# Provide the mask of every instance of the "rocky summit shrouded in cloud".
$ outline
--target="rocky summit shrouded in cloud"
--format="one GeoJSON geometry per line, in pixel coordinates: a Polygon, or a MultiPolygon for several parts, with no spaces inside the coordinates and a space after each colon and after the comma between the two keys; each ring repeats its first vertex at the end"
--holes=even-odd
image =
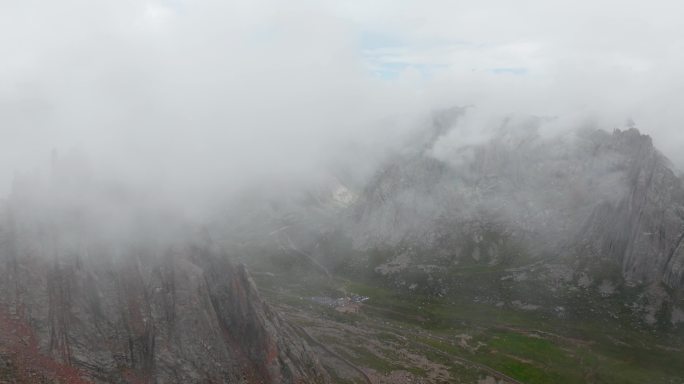
{"type": "Polygon", "coordinates": [[[478,383],[681,383],[684,306],[684,150],[684,75],[684,4],[674,1],[375,1],[63,0],[5,0],[0,3],[0,383],[478,383]]]}

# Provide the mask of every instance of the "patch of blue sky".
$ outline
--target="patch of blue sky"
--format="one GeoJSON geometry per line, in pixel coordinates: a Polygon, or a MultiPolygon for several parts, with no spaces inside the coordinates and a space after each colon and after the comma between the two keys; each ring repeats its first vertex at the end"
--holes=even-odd
{"type": "Polygon", "coordinates": [[[382,79],[387,80],[392,80],[398,78],[400,74],[410,66],[408,63],[373,63],[370,67],[370,72],[375,76],[382,79]]]}
{"type": "Polygon", "coordinates": [[[373,75],[384,80],[393,80],[398,78],[403,73],[410,70],[419,73],[423,79],[430,79],[436,72],[447,69],[448,65],[438,64],[420,64],[401,62],[376,62],[371,65],[370,71],[373,75]]]}
{"type": "Polygon", "coordinates": [[[451,68],[445,57],[451,51],[465,49],[480,49],[484,44],[462,40],[424,39],[417,41],[407,41],[400,36],[372,30],[365,30],[360,33],[358,43],[363,59],[368,65],[369,70],[374,76],[386,80],[392,80],[397,78],[406,71],[418,72],[424,79],[430,79],[435,73],[451,68]]]}

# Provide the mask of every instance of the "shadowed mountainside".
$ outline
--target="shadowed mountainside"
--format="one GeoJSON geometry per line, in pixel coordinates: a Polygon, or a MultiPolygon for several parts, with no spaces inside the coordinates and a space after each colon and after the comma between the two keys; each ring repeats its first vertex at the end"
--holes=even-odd
{"type": "Polygon", "coordinates": [[[324,383],[330,380],[305,342],[299,339],[294,330],[262,301],[244,265],[234,266],[222,252],[172,215],[129,205],[129,197],[117,190],[89,182],[83,174],[71,180],[55,172],[57,179],[44,184],[26,179],[18,182],[10,199],[3,205],[0,264],[0,382],[28,383],[324,383]]]}

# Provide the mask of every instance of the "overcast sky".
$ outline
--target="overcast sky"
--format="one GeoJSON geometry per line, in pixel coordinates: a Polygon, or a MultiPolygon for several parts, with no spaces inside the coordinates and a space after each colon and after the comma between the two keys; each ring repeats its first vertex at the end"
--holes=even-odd
{"type": "Polygon", "coordinates": [[[235,185],[261,177],[304,177],[348,148],[339,144],[359,140],[379,146],[409,126],[415,117],[432,109],[456,105],[475,105],[480,115],[528,114],[558,116],[569,126],[591,119],[607,129],[622,127],[629,117],[680,167],[684,164],[684,107],[684,21],[684,3],[677,1],[448,1],[426,0],[343,1],[95,0],[1,0],[0,9],[0,189],[4,193],[14,171],[38,168],[47,164],[52,149],[80,148],[99,164],[138,179],[182,189],[205,188],[218,180],[235,185]]]}

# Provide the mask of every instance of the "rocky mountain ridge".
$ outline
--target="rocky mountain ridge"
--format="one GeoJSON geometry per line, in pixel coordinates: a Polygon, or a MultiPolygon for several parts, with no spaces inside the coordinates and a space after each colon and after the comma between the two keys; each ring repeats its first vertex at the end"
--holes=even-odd
{"type": "Polygon", "coordinates": [[[330,378],[297,332],[262,301],[245,267],[233,265],[222,251],[202,234],[192,234],[192,228],[162,210],[153,212],[130,206],[128,198],[118,190],[88,182],[81,176],[73,184],[56,172],[57,179],[40,185],[28,180],[19,180],[12,195],[4,205],[0,229],[0,382],[31,383],[327,383],[330,378]]]}
{"type": "Polygon", "coordinates": [[[422,247],[434,253],[449,253],[448,260],[472,259],[493,251],[476,247],[464,253],[466,239],[483,237],[480,228],[500,229],[502,236],[524,246],[528,258],[550,260],[570,256],[585,259],[610,259],[620,263],[624,279],[632,284],[648,284],[660,281],[676,291],[682,287],[682,236],[684,232],[684,188],[665,157],[654,148],[650,138],[633,129],[608,133],[597,130],[586,130],[569,137],[546,139],[537,134],[538,121],[533,119],[518,126],[509,127],[501,134],[484,143],[452,153],[453,157],[437,158],[431,148],[397,157],[379,170],[358,199],[349,230],[359,247],[404,246],[422,247]]]}

